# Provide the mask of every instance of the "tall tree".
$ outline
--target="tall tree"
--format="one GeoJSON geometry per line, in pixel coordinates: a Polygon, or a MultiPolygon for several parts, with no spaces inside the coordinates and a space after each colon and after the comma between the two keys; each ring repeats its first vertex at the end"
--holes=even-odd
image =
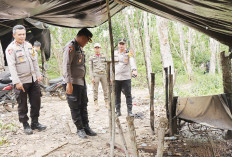
{"type": "Polygon", "coordinates": [[[131,28],[129,20],[128,14],[131,14],[131,10],[127,10],[127,14],[125,11],[125,23],[128,35],[130,44],[130,48],[135,51],[134,41],[134,37],[132,31],[131,33],[131,28]]]}
{"type": "Polygon", "coordinates": [[[150,73],[152,72],[151,59],[151,55],[150,40],[148,25],[148,19],[147,12],[144,11],[143,13],[144,17],[144,28],[145,44],[145,51],[144,53],[146,65],[147,72],[148,82],[149,91],[150,90],[151,78],[151,77],[150,73]]]}
{"type": "Polygon", "coordinates": [[[210,53],[211,51],[210,66],[209,73],[215,75],[216,65],[216,55],[218,44],[218,43],[215,39],[211,38],[210,39],[210,53]]]}
{"type": "Polygon", "coordinates": [[[217,65],[218,73],[222,72],[221,71],[221,67],[220,58],[220,44],[218,41],[217,50],[217,54],[216,52],[217,56],[216,58],[217,60],[217,65]]]}
{"type": "MultiPolygon", "coordinates": [[[[163,68],[171,66],[172,70],[171,71],[172,74],[174,74],[174,67],[173,60],[170,48],[168,36],[168,22],[170,22],[166,19],[158,16],[156,16],[156,18],[157,26],[156,24],[159,39],[160,49],[162,64],[163,68]]],[[[164,69],[163,72],[164,73],[164,69]]],[[[164,76],[166,75],[162,75],[164,76]]]]}
{"type": "Polygon", "coordinates": [[[191,50],[193,41],[192,37],[193,39],[193,33],[194,33],[193,29],[189,28],[188,31],[188,49],[186,54],[185,44],[185,40],[184,36],[183,25],[179,23],[177,23],[177,27],[179,35],[180,45],[180,52],[181,52],[180,54],[181,58],[183,61],[185,67],[186,67],[188,75],[190,80],[192,79],[192,73],[191,56],[191,50]]]}

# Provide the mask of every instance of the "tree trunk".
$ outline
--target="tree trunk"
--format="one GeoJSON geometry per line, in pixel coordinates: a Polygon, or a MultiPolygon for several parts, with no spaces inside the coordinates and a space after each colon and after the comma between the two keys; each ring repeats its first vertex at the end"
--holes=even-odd
{"type": "Polygon", "coordinates": [[[192,78],[192,73],[191,56],[191,51],[193,39],[192,40],[193,36],[193,32],[194,33],[193,29],[189,28],[188,33],[188,46],[187,55],[186,52],[185,45],[184,40],[185,42],[184,36],[183,25],[179,23],[177,23],[177,27],[179,35],[180,43],[181,58],[183,61],[184,65],[183,66],[187,69],[188,77],[189,75],[189,80],[193,79],[192,78]]]}
{"type": "Polygon", "coordinates": [[[217,48],[217,65],[218,73],[222,72],[221,71],[220,57],[220,51],[219,53],[220,49],[220,44],[218,41],[217,48]]]}
{"type": "Polygon", "coordinates": [[[138,20],[136,20],[138,24],[140,38],[142,49],[144,56],[143,54],[146,68],[146,74],[147,82],[149,83],[147,83],[149,91],[150,93],[149,79],[148,80],[149,75],[148,77],[149,74],[147,70],[147,64],[145,55],[145,51],[144,44],[142,36],[141,25],[139,17],[139,14],[137,10],[136,11],[137,17],[136,15],[137,19],[138,20]]]}
{"type": "MultiPolygon", "coordinates": [[[[163,69],[167,67],[171,66],[172,70],[171,71],[172,74],[174,74],[174,66],[172,57],[169,43],[168,36],[168,20],[158,16],[156,16],[157,27],[158,37],[159,37],[160,49],[162,63],[163,69]]],[[[163,71],[164,81],[165,79],[164,69],[163,71]]]]}
{"type": "Polygon", "coordinates": [[[191,51],[193,40],[193,33],[194,33],[193,29],[189,28],[188,33],[188,51],[186,60],[186,64],[189,77],[189,80],[193,79],[192,78],[192,71],[191,56],[191,51]]]}
{"type": "Polygon", "coordinates": [[[125,23],[128,34],[130,44],[130,48],[134,51],[135,51],[135,48],[133,39],[132,34],[134,33],[131,33],[131,31],[129,19],[127,12],[125,15],[125,23]]]}
{"type": "Polygon", "coordinates": [[[148,31],[148,23],[147,18],[148,20],[147,16],[147,12],[144,12],[144,27],[145,43],[145,54],[144,52],[145,58],[147,73],[148,83],[148,87],[150,92],[151,82],[151,77],[150,73],[152,72],[151,60],[151,56],[150,53],[151,55],[150,41],[150,37],[148,31]]]}
{"type": "Polygon", "coordinates": [[[209,73],[215,75],[216,65],[216,57],[217,45],[217,41],[212,38],[210,38],[210,49],[211,53],[210,66],[209,73]]]}

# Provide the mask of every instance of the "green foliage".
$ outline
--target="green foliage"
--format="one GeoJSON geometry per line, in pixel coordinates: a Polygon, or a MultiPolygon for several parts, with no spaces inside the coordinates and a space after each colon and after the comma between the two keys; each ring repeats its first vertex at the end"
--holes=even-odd
{"type": "Polygon", "coordinates": [[[177,76],[177,81],[174,90],[174,94],[180,96],[196,96],[211,95],[223,93],[222,76],[222,74],[217,74],[214,76],[209,74],[205,74],[196,72],[194,74],[194,80],[188,82],[188,80],[186,76],[185,75],[179,76],[177,76]]]}

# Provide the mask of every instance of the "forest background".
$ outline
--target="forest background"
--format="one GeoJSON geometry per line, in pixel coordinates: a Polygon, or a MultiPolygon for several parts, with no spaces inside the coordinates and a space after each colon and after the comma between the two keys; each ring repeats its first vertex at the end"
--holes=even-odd
{"type": "MultiPolygon", "coordinates": [[[[176,70],[176,78],[174,90],[174,95],[183,96],[194,96],[218,94],[223,92],[222,79],[222,75],[220,63],[220,52],[225,51],[228,53],[228,47],[222,44],[206,35],[180,23],[163,18],[140,10],[133,7],[128,7],[112,17],[112,25],[115,49],[117,49],[117,42],[119,38],[127,38],[127,47],[135,52],[136,61],[138,70],[138,77],[132,80],[132,86],[140,88],[151,88],[147,82],[150,82],[150,72],[155,72],[155,85],[158,90],[163,88],[163,67],[172,66],[172,73],[176,70]],[[209,62],[209,72],[206,72],[206,66],[209,62]]],[[[47,72],[49,80],[50,79],[62,76],[62,67],[63,49],[67,42],[74,38],[79,30],[80,29],[74,29],[58,27],[50,25],[52,51],[50,60],[47,62],[48,68],[47,72]]],[[[94,54],[93,45],[97,42],[101,44],[103,53],[110,59],[110,42],[109,37],[108,22],[106,22],[101,25],[90,30],[93,34],[93,43],[89,43],[84,49],[87,58],[86,62],[87,70],[86,80],[90,85],[88,60],[90,55],[94,54]]]]}

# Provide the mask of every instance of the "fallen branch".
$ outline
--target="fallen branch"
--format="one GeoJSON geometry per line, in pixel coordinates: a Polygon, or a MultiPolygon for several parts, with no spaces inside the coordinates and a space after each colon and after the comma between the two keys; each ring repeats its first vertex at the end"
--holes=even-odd
{"type": "Polygon", "coordinates": [[[47,153],[41,156],[41,157],[45,157],[49,155],[51,153],[59,149],[68,144],[68,142],[67,142],[63,143],[63,144],[58,146],[47,153]]]}

